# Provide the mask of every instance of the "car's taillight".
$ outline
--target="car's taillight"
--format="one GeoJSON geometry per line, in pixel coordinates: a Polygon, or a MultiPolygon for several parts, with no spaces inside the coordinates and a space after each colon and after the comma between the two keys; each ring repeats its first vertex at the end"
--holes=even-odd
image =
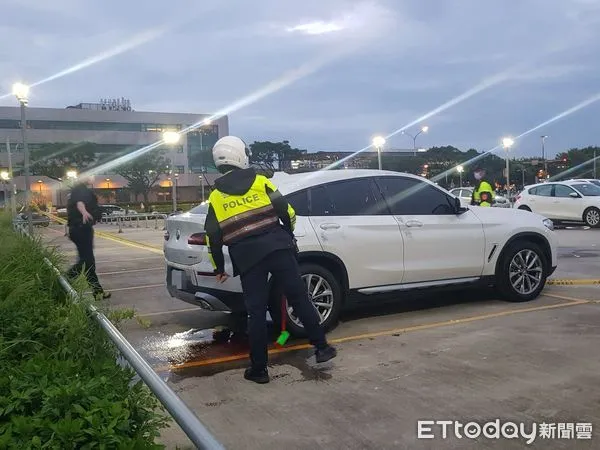
{"type": "Polygon", "coordinates": [[[167,230],[164,234],[164,240],[167,241],[168,241],[170,237],[170,234],[167,230]]]}
{"type": "Polygon", "coordinates": [[[206,245],[206,234],[204,233],[193,233],[188,239],[188,244],[191,245],[206,245]]]}

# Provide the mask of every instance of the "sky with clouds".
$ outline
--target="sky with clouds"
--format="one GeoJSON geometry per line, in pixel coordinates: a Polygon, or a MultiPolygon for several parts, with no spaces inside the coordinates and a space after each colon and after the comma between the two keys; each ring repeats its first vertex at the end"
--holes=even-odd
{"type": "Polygon", "coordinates": [[[600,1],[591,0],[306,0],[299,2],[275,0],[181,0],[136,2],[80,0],[3,0],[0,32],[0,105],[13,105],[17,101],[5,95],[14,81],[41,82],[32,88],[30,106],[59,107],[111,97],[128,97],[136,110],[202,113],[228,112],[231,132],[247,140],[290,140],[292,145],[310,150],[355,151],[368,145],[375,134],[388,136],[387,147],[412,148],[413,140],[400,131],[416,132],[422,124],[431,127],[416,140],[419,147],[453,145],[463,149],[487,150],[497,145],[505,135],[518,136],[586,100],[588,105],[516,140],[515,157],[540,155],[540,134],[550,135],[545,144],[550,154],[570,148],[600,144],[596,122],[600,113],[599,54],[600,48],[600,1]]]}

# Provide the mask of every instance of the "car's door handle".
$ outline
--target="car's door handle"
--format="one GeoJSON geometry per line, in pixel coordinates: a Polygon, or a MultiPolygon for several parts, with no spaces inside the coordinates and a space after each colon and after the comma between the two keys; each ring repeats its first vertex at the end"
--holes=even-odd
{"type": "Polygon", "coordinates": [[[320,228],[324,230],[333,229],[339,229],[340,227],[340,225],[336,223],[322,223],[324,224],[320,224],[320,228]]]}
{"type": "Polygon", "coordinates": [[[415,220],[409,220],[404,224],[408,227],[419,227],[423,226],[423,223],[419,221],[415,220]]]}

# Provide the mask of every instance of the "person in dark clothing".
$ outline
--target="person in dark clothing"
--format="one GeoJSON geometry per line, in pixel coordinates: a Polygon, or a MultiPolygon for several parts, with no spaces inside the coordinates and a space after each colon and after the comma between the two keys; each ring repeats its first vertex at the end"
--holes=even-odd
{"type": "Polygon", "coordinates": [[[251,365],[245,370],[244,378],[259,383],[269,383],[268,364],[268,332],[266,320],[269,298],[269,274],[286,297],[297,317],[301,320],[314,347],[317,363],[325,362],[335,357],[338,352],[327,341],[316,310],[309,299],[306,287],[299,270],[294,232],[296,218],[294,210],[267,177],[257,174],[249,165],[249,151],[243,140],[233,136],[225,136],[213,146],[213,157],[218,170],[225,175],[215,180],[215,187],[208,200],[209,208],[205,224],[209,252],[218,282],[225,282],[229,276],[226,272],[222,246],[227,245],[232,264],[234,277],[240,275],[248,318],[248,328],[251,365]]]}
{"type": "Polygon", "coordinates": [[[111,295],[102,288],[96,273],[96,268],[94,252],[94,225],[102,216],[97,197],[93,191],[83,182],[79,182],[71,190],[67,205],[67,217],[68,235],[70,239],[76,246],[78,253],[78,261],[66,274],[71,278],[75,278],[84,272],[95,297],[98,299],[108,299],[111,295]]]}

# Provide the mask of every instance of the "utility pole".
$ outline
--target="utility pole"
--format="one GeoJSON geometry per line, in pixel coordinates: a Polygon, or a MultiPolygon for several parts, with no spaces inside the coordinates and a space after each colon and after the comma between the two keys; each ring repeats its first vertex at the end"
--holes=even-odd
{"type": "Polygon", "coordinates": [[[20,100],[21,118],[21,132],[23,145],[24,155],[25,183],[25,202],[27,218],[28,230],[29,235],[33,236],[32,212],[31,203],[30,180],[30,158],[27,140],[27,136],[26,105],[26,101],[20,100]]]}

